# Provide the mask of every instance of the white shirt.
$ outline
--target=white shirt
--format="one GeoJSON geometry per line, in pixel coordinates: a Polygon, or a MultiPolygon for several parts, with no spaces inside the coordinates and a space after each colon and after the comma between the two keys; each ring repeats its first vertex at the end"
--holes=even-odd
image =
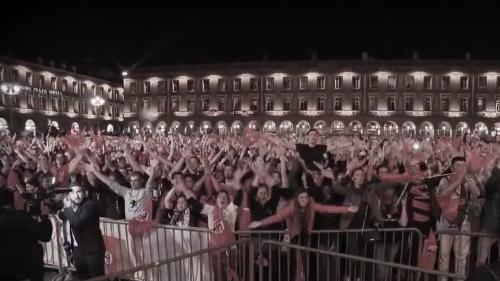
{"type": "MultiPolygon", "coordinates": [[[[228,223],[230,228],[234,233],[238,207],[232,203],[230,203],[224,211],[223,209],[223,219],[228,223]]],[[[201,213],[202,214],[206,215],[208,218],[208,226],[210,230],[214,230],[215,226],[214,222],[213,211],[215,207],[211,205],[205,204],[201,213]]]]}
{"type": "Polygon", "coordinates": [[[130,189],[119,184],[114,182],[110,187],[113,191],[123,197],[125,202],[125,220],[130,220],[144,214],[146,204],[146,200],[151,194],[151,190],[147,188],[135,189],[130,189]]]}

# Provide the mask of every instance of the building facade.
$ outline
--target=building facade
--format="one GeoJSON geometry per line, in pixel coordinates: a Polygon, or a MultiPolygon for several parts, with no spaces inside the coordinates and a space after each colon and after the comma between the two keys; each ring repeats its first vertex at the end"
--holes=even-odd
{"type": "Polygon", "coordinates": [[[14,131],[46,131],[49,125],[57,127],[61,130],[68,132],[72,129],[98,127],[109,132],[121,132],[123,124],[123,109],[124,91],[122,85],[66,70],[66,65],[56,68],[53,64],[49,65],[37,64],[5,57],[0,57],[0,85],[1,89],[0,108],[0,130],[10,129],[14,131]],[[91,103],[92,97],[100,96],[104,101],[104,105],[95,107],[91,103]],[[15,87],[20,91],[16,94],[4,90],[15,87]]]}
{"type": "Polygon", "coordinates": [[[129,72],[124,79],[125,100],[124,109],[125,121],[130,130],[144,127],[154,130],[190,133],[214,128],[231,132],[241,131],[245,126],[272,132],[285,133],[302,133],[313,127],[324,133],[336,133],[348,130],[378,134],[391,134],[397,132],[426,135],[454,135],[466,132],[476,132],[482,134],[500,134],[500,64],[496,61],[451,60],[445,61],[410,60],[396,61],[359,60],[355,61],[326,61],[242,63],[232,64],[180,66],[136,69],[129,72]]]}

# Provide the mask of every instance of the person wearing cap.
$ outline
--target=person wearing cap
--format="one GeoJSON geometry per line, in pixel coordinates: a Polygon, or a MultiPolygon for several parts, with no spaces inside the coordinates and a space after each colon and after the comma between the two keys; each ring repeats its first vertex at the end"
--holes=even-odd
{"type": "Polygon", "coordinates": [[[64,204],[65,208],[58,213],[59,218],[63,220],[68,220],[70,224],[72,232],[78,245],[73,254],[77,277],[82,280],[103,275],[104,275],[104,264],[105,246],[99,223],[99,213],[98,206],[96,202],[88,199],[88,192],[81,186],[73,183],[70,187],[72,191],[69,194],[64,200],[64,204]]]}

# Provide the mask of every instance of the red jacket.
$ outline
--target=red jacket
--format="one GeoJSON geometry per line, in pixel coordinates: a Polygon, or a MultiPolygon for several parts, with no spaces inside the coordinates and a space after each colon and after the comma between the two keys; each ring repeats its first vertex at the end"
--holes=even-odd
{"type": "MultiPolygon", "coordinates": [[[[264,226],[276,223],[282,221],[286,219],[287,221],[288,232],[291,238],[299,234],[300,234],[300,219],[298,207],[295,200],[286,207],[281,210],[276,214],[272,216],[268,217],[261,221],[261,226],[264,226]]],[[[311,198],[306,210],[305,222],[308,232],[311,232],[313,228],[315,215],[316,212],[330,214],[341,213],[339,214],[349,213],[348,207],[328,205],[324,205],[317,203],[311,198]]]]}

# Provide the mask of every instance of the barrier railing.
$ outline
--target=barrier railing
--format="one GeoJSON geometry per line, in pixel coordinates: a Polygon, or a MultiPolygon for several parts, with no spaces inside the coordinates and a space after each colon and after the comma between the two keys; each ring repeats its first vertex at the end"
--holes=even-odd
{"type": "Polygon", "coordinates": [[[265,240],[259,246],[259,251],[263,252],[267,249],[278,248],[286,248],[288,253],[284,264],[281,264],[281,259],[276,259],[279,261],[278,265],[271,263],[269,264],[261,263],[258,268],[259,274],[259,281],[277,280],[284,281],[294,281],[300,279],[310,281],[331,280],[335,281],[358,280],[374,280],[378,281],[407,280],[413,281],[428,280],[436,280],[436,278],[451,278],[457,280],[465,279],[465,276],[458,275],[434,270],[428,270],[412,266],[379,260],[375,259],[319,249],[315,249],[299,245],[273,241],[274,240],[265,240]],[[331,261],[332,264],[328,263],[319,270],[312,270],[315,257],[319,257],[324,260],[331,261]],[[346,264],[350,265],[350,270],[344,270],[339,264],[346,264]],[[377,275],[376,270],[384,270],[383,274],[377,275]]]}
{"type": "Polygon", "coordinates": [[[489,264],[492,262],[492,258],[491,254],[493,245],[497,244],[498,249],[498,254],[500,254],[500,244],[496,243],[500,240],[500,235],[493,233],[471,232],[462,232],[454,230],[438,230],[436,233],[438,240],[438,256],[437,269],[444,270],[461,274],[468,275],[473,267],[483,264],[489,264]]]}
{"type": "Polygon", "coordinates": [[[248,255],[246,251],[248,244],[248,240],[244,239],[227,246],[212,248],[208,248],[170,258],[163,259],[159,261],[138,266],[87,280],[88,281],[97,281],[112,280],[118,278],[129,278],[136,275],[141,272],[154,272],[154,275],[150,275],[148,280],[189,281],[215,281],[238,280],[247,275],[245,263],[249,260],[240,261],[233,257],[240,256],[244,257],[248,255]],[[209,261],[207,262],[199,262],[201,261],[209,261]]]}

